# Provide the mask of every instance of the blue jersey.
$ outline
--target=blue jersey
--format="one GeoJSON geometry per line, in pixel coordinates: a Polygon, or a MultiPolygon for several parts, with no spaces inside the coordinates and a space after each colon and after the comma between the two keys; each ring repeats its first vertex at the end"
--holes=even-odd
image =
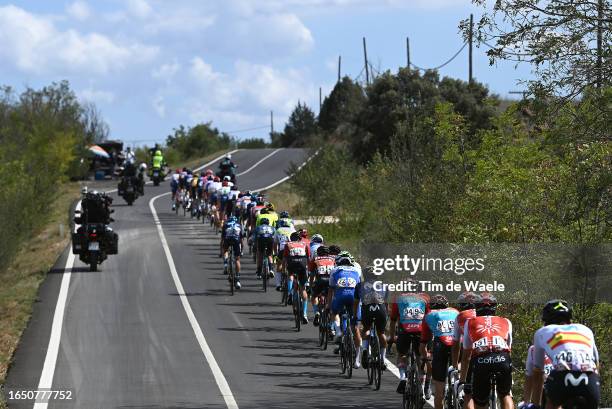
{"type": "Polygon", "coordinates": [[[273,237],[275,233],[275,229],[272,227],[268,225],[263,224],[259,226],[258,226],[255,232],[255,237],[258,238],[271,238],[273,237]]]}
{"type": "Polygon", "coordinates": [[[459,315],[459,311],[453,308],[446,308],[444,309],[432,310],[424,317],[423,340],[427,341],[432,337],[440,339],[445,345],[452,345],[454,340],[454,326],[456,317],[459,315]]]}
{"type": "Polygon", "coordinates": [[[240,223],[237,223],[233,222],[231,223],[225,223],[222,230],[223,232],[223,238],[226,240],[240,240],[242,236],[242,227],[240,223]]]}
{"type": "Polygon", "coordinates": [[[356,285],[361,282],[360,276],[360,272],[355,266],[337,266],[330,274],[329,286],[335,289],[335,293],[334,297],[339,296],[347,296],[349,295],[354,297],[356,285]]]}

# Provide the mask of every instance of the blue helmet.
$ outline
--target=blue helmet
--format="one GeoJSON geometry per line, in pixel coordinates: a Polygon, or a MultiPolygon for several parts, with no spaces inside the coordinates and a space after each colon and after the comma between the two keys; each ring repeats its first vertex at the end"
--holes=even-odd
{"type": "Polygon", "coordinates": [[[232,215],[228,219],[228,223],[236,223],[238,222],[238,218],[237,217],[232,215]]]}

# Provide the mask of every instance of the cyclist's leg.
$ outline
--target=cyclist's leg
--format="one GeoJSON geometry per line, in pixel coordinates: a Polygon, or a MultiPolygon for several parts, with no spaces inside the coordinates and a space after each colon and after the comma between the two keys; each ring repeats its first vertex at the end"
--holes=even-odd
{"type": "Polygon", "coordinates": [[[256,273],[257,275],[261,275],[262,270],[263,258],[263,244],[264,244],[260,238],[257,238],[256,249],[256,273]]]}
{"type": "MultiPolygon", "coordinates": [[[[408,369],[408,354],[410,351],[412,346],[414,347],[411,337],[411,334],[405,333],[400,333],[397,337],[396,345],[397,353],[397,364],[400,376],[400,381],[397,388],[397,393],[404,393],[406,385],[406,374],[408,369]]],[[[418,351],[418,349],[411,349],[414,351],[418,351]]]]}
{"type": "Polygon", "coordinates": [[[380,350],[383,368],[387,368],[385,362],[387,349],[386,326],[388,318],[387,313],[385,306],[381,304],[377,312],[376,319],[376,330],[380,345],[380,350]]]}
{"type": "Polygon", "coordinates": [[[435,388],[434,401],[434,409],[443,409],[444,393],[447,373],[448,371],[451,348],[438,339],[434,339],[433,343],[432,364],[432,377],[435,388]]]}
{"type": "Polygon", "coordinates": [[[308,279],[307,274],[306,267],[304,263],[300,263],[300,267],[298,271],[297,270],[298,276],[298,280],[300,292],[302,300],[303,308],[302,313],[304,320],[302,321],[307,322],[308,297],[306,290],[306,283],[308,279]]]}

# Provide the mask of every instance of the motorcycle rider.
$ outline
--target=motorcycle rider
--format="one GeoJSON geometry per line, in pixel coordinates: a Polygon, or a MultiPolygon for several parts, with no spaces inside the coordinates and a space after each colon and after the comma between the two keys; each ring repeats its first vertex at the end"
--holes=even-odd
{"type": "Polygon", "coordinates": [[[228,153],[222,161],[219,166],[219,171],[218,175],[221,177],[225,176],[229,176],[231,177],[231,181],[235,183],[235,171],[236,165],[232,162],[230,153],[228,153]]]}
{"type": "Polygon", "coordinates": [[[147,166],[144,162],[139,165],[137,179],[138,179],[137,183],[139,192],[142,195],[144,195],[144,183],[145,185],[144,174],[145,174],[147,169],[147,166]]]}
{"type": "Polygon", "coordinates": [[[157,150],[154,155],[152,161],[152,169],[155,170],[159,170],[161,174],[162,167],[164,166],[164,159],[161,150],[157,150]]]}

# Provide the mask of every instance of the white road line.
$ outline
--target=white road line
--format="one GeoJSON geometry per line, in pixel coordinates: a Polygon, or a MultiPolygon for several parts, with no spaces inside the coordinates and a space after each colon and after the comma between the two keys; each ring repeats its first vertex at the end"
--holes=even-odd
{"type": "MultiPolygon", "coordinates": [[[[293,173],[293,174],[285,176],[285,177],[274,183],[268,186],[256,189],[252,189],[253,191],[257,191],[259,192],[263,191],[268,190],[286,181],[292,177],[293,177],[295,173],[293,173]]],[[[312,155],[296,169],[296,172],[300,170],[321,151],[319,149],[312,155]]]]}
{"type": "Polygon", "coordinates": [[[264,157],[249,168],[246,170],[242,172],[237,174],[236,176],[241,176],[248,173],[264,161],[274,155],[280,151],[284,149],[285,148],[280,148],[273,151],[273,152],[268,155],[264,157]]]}
{"type": "MultiPolygon", "coordinates": [[[[52,323],[50,338],[41,375],[38,386],[38,390],[51,390],[58,355],[65,310],[71,276],[72,269],[74,265],[75,257],[70,247],[60,287],[58,298],[52,323]]],[[[38,401],[33,405],[34,409],[46,409],[49,402],[38,401]]],[[[78,201],[75,210],[81,210],[81,201],[78,201]]]]}
{"type": "Polygon", "coordinates": [[[149,204],[158,232],[170,269],[171,274],[182,304],[200,347],[212,372],[219,389],[228,409],[238,409],[238,406],[227,381],[212,352],[207,342],[185,294],[184,288],[179,277],[160,221],[157,215],[154,205],[155,200],[169,193],[165,193],[154,197],[150,200],[149,204]]]}

